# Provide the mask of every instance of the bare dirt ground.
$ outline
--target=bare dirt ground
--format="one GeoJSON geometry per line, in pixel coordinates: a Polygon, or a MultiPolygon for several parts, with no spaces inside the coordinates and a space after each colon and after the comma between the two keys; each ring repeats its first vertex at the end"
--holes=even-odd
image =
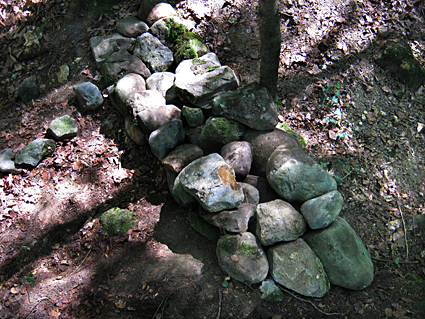
{"type": "MultiPolygon", "coordinates": [[[[368,248],[375,265],[375,279],[371,286],[361,291],[351,291],[334,286],[323,299],[306,298],[286,290],[284,301],[274,304],[263,301],[257,285],[251,287],[232,281],[227,289],[221,286],[225,276],[219,268],[215,254],[215,244],[194,230],[189,223],[188,211],[178,206],[169,194],[164,170],[148,148],[136,146],[125,134],[122,118],[116,113],[107,99],[100,111],[82,115],[72,98],[72,84],[91,80],[103,89],[89,46],[89,37],[111,33],[117,20],[138,10],[138,1],[93,1],[77,8],[69,0],[0,1],[0,56],[3,63],[0,72],[0,149],[10,147],[17,151],[35,138],[43,136],[50,121],[61,115],[70,114],[80,128],[78,136],[69,141],[58,143],[57,150],[33,169],[29,168],[21,175],[0,175],[0,318],[363,318],[425,318],[425,231],[412,217],[424,214],[425,175],[424,154],[424,88],[411,93],[401,81],[376,65],[375,58],[388,36],[401,35],[407,39],[419,61],[424,65],[423,55],[425,47],[423,1],[334,1],[280,0],[282,42],[279,91],[281,119],[305,139],[307,151],[335,176],[346,202],[341,215],[349,222],[368,248]],[[101,228],[98,215],[114,205],[136,212],[138,226],[121,238],[108,238],[101,228]],[[29,75],[34,75],[41,86],[41,96],[36,100],[25,104],[13,94],[20,82],[29,75]],[[33,28],[42,35],[32,51],[23,56],[25,34],[33,28]],[[57,73],[65,63],[71,69],[67,83],[59,83],[57,73]],[[327,104],[325,93],[333,103],[327,104]]],[[[243,84],[258,80],[259,66],[258,1],[187,1],[176,3],[180,13],[198,22],[197,30],[225,64],[233,67],[243,84]]]]}

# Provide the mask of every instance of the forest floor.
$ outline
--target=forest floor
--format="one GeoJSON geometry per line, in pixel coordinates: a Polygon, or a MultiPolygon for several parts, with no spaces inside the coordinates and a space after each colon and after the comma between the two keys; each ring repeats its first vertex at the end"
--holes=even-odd
{"type": "MultiPolygon", "coordinates": [[[[282,44],[278,94],[280,119],[305,139],[307,151],[335,177],[346,202],[340,216],[346,219],[366,245],[374,263],[375,275],[372,285],[361,291],[352,291],[335,286],[321,299],[307,298],[284,289],[284,300],[279,303],[263,302],[258,285],[248,286],[232,281],[226,289],[222,284],[225,277],[217,263],[215,244],[191,228],[187,210],[177,205],[169,194],[164,170],[147,146],[137,146],[126,136],[123,120],[107,99],[99,111],[82,115],[73,99],[72,84],[89,80],[104,89],[89,46],[90,37],[112,33],[117,19],[137,14],[139,1],[92,1],[76,9],[70,0],[0,0],[0,88],[0,149],[9,148],[17,152],[36,137],[43,137],[51,120],[68,113],[77,123],[80,133],[70,141],[58,142],[56,151],[34,168],[25,170],[21,175],[1,174],[0,182],[0,318],[308,318],[425,318],[425,231],[421,218],[425,213],[425,139],[425,96],[424,87],[413,93],[396,77],[377,66],[374,61],[388,38],[401,35],[409,42],[416,57],[424,65],[425,42],[423,1],[341,1],[281,0],[280,5],[282,44]],[[98,221],[100,214],[115,206],[135,211],[138,224],[123,237],[107,238],[98,221]],[[18,85],[32,74],[41,86],[41,97],[28,103],[21,102],[14,94],[18,85]],[[33,28],[41,35],[31,54],[21,59],[26,35],[33,28]],[[62,65],[69,65],[70,72],[67,83],[59,83],[57,75],[62,65]]],[[[224,64],[233,67],[243,85],[259,79],[259,55],[258,1],[188,0],[175,3],[183,17],[196,19],[198,31],[224,64]]]]}

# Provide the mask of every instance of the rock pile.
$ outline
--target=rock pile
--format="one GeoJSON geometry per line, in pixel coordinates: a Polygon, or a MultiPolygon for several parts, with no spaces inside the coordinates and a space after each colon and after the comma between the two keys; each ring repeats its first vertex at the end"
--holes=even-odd
{"type": "Polygon", "coordinates": [[[200,43],[184,42],[185,50],[196,53],[190,58],[176,59],[176,52],[182,52],[181,43],[169,43],[173,30],[190,28],[191,23],[180,18],[170,5],[162,3],[153,8],[147,16],[147,25],[133,17],[120,21],[116,27],[119,33],[91,39],[93,54],[107,82],[116,81],[108,90],[112,103],[126,119],[126,132],[139,145],[148,144],[166,169],[170,192],[178,203],[184,206],[198,205],[200,217],[229,233],[218,240],[217,253],[219,264],[223,271],[236,280],[249,284],[264,282],[269,274],[274,281],[305,296],[324,297],[332,283],[349,289],[364,289],[373,281],[373,264],[363,243],[344,219],[338,217],[343,205],[343,199],[337,188],[336,181],[312,158],[305,153],[295,138],[277,128],[278,114],[273,100],[266,89],[255,83],[241,88],[234,72],[230,67],[222,65],[214,53],[199,49],[200,43]]]}
{"type": "MultiPolygon", "coordinates": [[[[217,256],[221,269],[234,279],[248,284],[263,283],[262,287],[270,287],[270,277],[276,282],[305,296],[322,297],[328,292],[331,284],[357,290],[369,286],[373,279],[373,265],[365,246],[345,220],[338,216],[343,206],[343,199],[337,188],[336,182],[315,160],[305,153],[295,137],[277,128],[278,115],[274,101],[266,89],[255,83],[242,87],[231,67],[221,65],[217,55],[207,50],[205,45],[189,31],[193,24],[180,18],[172,6],[162,3],[153,8],[150,13],[142,12],[146,19],[146,23],[134,17],[126,17],[116,25],[119,33],[91,38],[90,43],[95,59],[106,83],[113,84],[107,89],[113,106],[125,117],[125,130],[137,145],[148,145],[166,169],[170,192],[178,203],[183,206],[198,205],[200,217],[227,233],[217,241],[217,256]],[[178,41],[170,41],[179,29],[178,41]]],[[[87,82],[76,85],[74,90],[83,110],[94,110],[103,102],[102,95],[93,84],[87,82]]],[[[0,153],[0,157],[13,157],[8,151],[0,153]]],[[[46,144],[49,151],[54,147],[50,144],[46,144]]],[[[70,122],[67,117],[61,122],[70,122]]]]}

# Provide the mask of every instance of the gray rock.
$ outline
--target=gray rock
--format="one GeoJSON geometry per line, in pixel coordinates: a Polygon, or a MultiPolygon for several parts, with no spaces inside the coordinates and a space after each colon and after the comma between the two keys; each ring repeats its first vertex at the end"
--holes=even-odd
{"type": "Polygon", "coordinates": [[[133,16],[127,16],[117,22],[116,27],[117,31],[124,36],[133,38],[137,37],[146,32],[149,30],[149,26],[144,22],[133,16]]]}
{"type": "Polygon", "coordinates": [[[260,176],[252,175],[247,175],[247,176],[243,181],[242,183],[247,183],[251,185],[257,189],[259,193],[259,198],[260,196],[259,202],[262,203],[272,201],[279,198],[279,196],[271,187],[268,182],[266,178],[260,176]]]}
{"type": "Polygon", "coordinates": [[[288,203],[282,200],[278,199],[273,201],[259,204],[257,207],[257,217],[256,234],[261,243],[266,246],[283,241],[292,241],[297,239],[305,233],[306,229],[306,223],[302,215],[288,203]]]}
{"type": "Polygon", "coordinates": [[[321,261],[327,274],[331,284],[354,290],[360,290],[369,286],[373,280],[374,266],[367,250],[364,244],[351,227],[343,218],[339,217],[327,228],[306,233],[303,238],[312,249],[321,261]]]}
{"type": "Polygon", "coordinates": [[[255,214],[259,199],[258,189],[257,191],[252,185],[241,183],[244,192],[245,198],[242,204],[237,207],[237,209],[229,210],[225,210],[218,213],[209,213],[201,208],[200,211],[200,215],[207,221],[213,225],[228,232],[238,233],[247,231],[249,222],[251,218],[255,214]]]}
{"type": "Polygon", "coordinates": [[[234,72],[230,67],[221,65],[217,57],[214,53],[208,53],[199,58],[186,60],[180,63],[176,69],[176,80],[175,82],[177,95],[184,101],[202,108],[210,109],[212,101],[214,97],[227,91],[236,89],[239,83],[234,72]]]}
{"type": "Polygon", "coordinates": [[[162,161],[168,153],[172,150],[177,146],[183,143],[185,137],[185,133],[183,127],[181,119],[172,119],[151,133],[149,137],[149,144],[153,153],[155,154],[158,159],[162,161]]]}
{"type": "Polygon", "coordinates": [[[125,50],[121,50],[111,54],[103,63],[101,67],[101,71],[104,81],[109,84],[112,84],[126,74],[130,73],[134,73],[139,74],[145,78],[147,78],[152,74],[148,68],[141,59],[129,53],[125,50]]]}
{"type": "Polygon", "coordinates": [[[135,48],[133,54],[141,59],[148,67],[152,72],[156,72],[167,71],[172,64],[174,60],[173,54],[171,50],[166,46],[161,43],[160,40],[149,33],[145,33],[138,37],[137,38],[135,48]]]}
{"type": "Polygon", "coordinates": [[[257,188],[249,184],[241,182],[240,185],[242,186],[244,193],[245,196],[244,203],[247,203],[252,204],[256,206],[258,205],[260,201],[260,197],[259,192],[257,188]]]}
{"type": "Polygon", "coordinates": [[[165,105],[166,101],[158,91],[154,90],[147,90],[140,93],[136,93],[131,104],[133,110],[133,114],[136,118],[143,131],[147,134],[157,129],[172,119],[179,119],[181,115],[181,110],[177,107],[173,105],[165,105]]]}
{"type": "Polygon", "coordinates": [[[15,154],[15,165],[21,165],[25,164],[26,165],[37,166],[40,161],[51,153],[56,150],[56,145],[55,141],[51,139],[41,138],[37,138],[31,142],[22,149],[15,154]]]}
{"type": "Polygon", "coordinates": [[[332,223],[333,223],[338,216],[342,208],[344,201],[342,196],[337,190],[330,192],[316,198],[311,199],[303,203],[300,209],[300,211],[311,229],[321,229],[327,227],[332,223]]]}
{"type": "Polygon", "coordinates": [[[264,300],[271,302],[280,302],[282,301],[284,296],[280,288],[276,285],[274,281],[270,279],[265,279],[267,280],[263,281],[260,287],[260,291],[262,292],[261,299],[264,300]]]}
{"type": "Polygon", "coordinates": [[[120,113],[123,114],[128,114],[132,112],[132,108],[131,105],[135,95],[142,92],[146,90],[146,83],[143,77],[139,74],[133,73],[129,73],[124,76],[118,80],[112,93],[114,101],[121,110],[120,113]]]}
{"type": "Polygon", "coordinates": [[[242,138],[243,140],[247,141],[251,144],[253,155],[253,161],[251,169],[251,173],[255,175],[265,176],[266,168],[266,164],[274,150],[279,146],[285,147],[286,149],[301,148],[300,144],[294,136],[287,133],[282,130],[276,128],[272,131],[259,131],[251,129],[248,129],[242,138]]]}
{"type": "Polygon", "coordinates": [[[177,100],[177,96],[176,96],[174,83],[175,79],[175,74],[170,72],[155,72],[147,79],[146,84],[147,89],[156,90],[160,92],[163,96],[166,99],[167,103],[171,103],[177,100]]]}
{"type": "Polygon", "coordinates": [[[103,101],[103,97],[98,87],[94,84],[90,82],[77,83],[79,84],[74,85],[73,90],[76,95],[76,97],[83,112],[84,111],[89,111],[96,110],[102,105],[103,101]]]}
{"type": "Polygon", "coordinates": [[[160,19],[167,17],[170,17],[177,16],[177,13],[175,9],[169,3],[161,2],[154,6],[147,17],[147,22],[150,26],[155,22],[160,19]]]}
{"type": "Polygon", "coordinates": [[[207,156],[202,157],[194,161],[188,165],[181,171],[176,179],[175,184],[180,183],[184,190],[193,196],[201,205],[205,210],[212,213],[235,208],[244,201],[244,196],[243,188],[236,181],[234,171],[223,159],[219,154],[214,153],[207,156]]]}
{"type": "Polygon", "coordinates": [[[182,144],[177,147],[173,150],[163,159],[162,163],[165,169],[175,173],[179,173],[182,169],[193,161],[203,156],[203,152],[201,148],[193,144],[182,144]]]}
{"type": "Polygon", "coordinates": [[[49,126],[47,130],[47,135],[51,136],[56,140],[61,140],[71,138],[76,136],[78,132],[78,128],[74,121],[73,121],[69,115],[65,115],[52,121],[49,126]]]}
{"type": "Polygon", "coordinates": [[[322,166],[300,149],[288,149],[280,146],[271,155],[266,168],[266,177],[273,189],[284,199],[290,202],[304,202],[308,200],[322,195],[337,189],[336,181],[324,170],[322,166]]]}
{"type": "Polygon", "coordinates": [[[39,86],[36,81],[34,77],[30,76],[22,81],[22,82],[19,86],[16,91],[16,94],[19,98],[25,102],[31,101],[39,96],[39,86]]]}
{"type": "Polygon", "coordinates": [[[269,249],[267,254],[270,265],[270,272],[274,280],[278,283],[302,295],[310,297],[321,298],[329,291],[330,285],[329,280],[319,259],[313,251],[302,238],[292,242],[280,244],[269,249]]]}
{"type": "Polygon", "coordinates": [[[247,231],[249,221],[254,214],[256,209],[256,205],[251,204],[247,203],[242,203],[236,209],[232,210],[225,210],[218,213],[209,213],[201,208],[200,213],[201,217],[211,224],[215,226],[228,232],[234,233],[238,233],[247,231]]]}
{"type": "Polygon", "coordinates": [[[22,169],[16,167],[15,164],[14,160],[15,154],[11,148],[6,148],[8,149],[3,149],[0,153],[0,171],[5,173],[20,174],[22,171],[22,169]]]}
{"type": "Polygon", "coordinates": [[[235,280],[245,283],[249,285],[262,282],[268,274],[269,266],[266,255],[254,235],[248,232],[244,232],[236,235],[226,235],[220,238],[218,242],[216,251],[220,268],[231,277],[235,280]]]}
{"type": "Polygon", "coordinates": [[[235,170],[236,178],[239,180],[243,180],[248,174],[251,168],[253,158],[251,146],[249,142],[243,141],[236,141],[227,144],[223,146],[220,153],[224,160],[235,170]]]}
{"type": "Polygon", "coordinates": [[[107,35],[103,36],[99,36],[90,38],[90,43],[93,54],[98,67],[100,67],[106,59],[110,57],[112,54],[121,50],[130,51],[136,39],[125,37],[120,34],[116,33],[116,34],[107,35]]]}
{"type": "Polygon", "coordinates": [[[235,91],[228,92],[214,98],[212,107],[213,113],[218,116],[224,116],[240,122],[241,123],[253,129],[260,131],[274,129],[278,122],[278,113],[273,99],[266,88],[263,87],[256,83],[252,83],[235,91]]]}
{"type": "Polygon", "coordinates": [[[223,117],[209,117],[206,122],[201,133],[205,139],[214,141],[225,144],[241,139],[240,138],[245,132],[246,128],[241,124],[237,122],[227,118],[223,117]]]}
{"type": "Polygon", "coordinates": [[[185,106],[183,106],[182,110],[182,114],[185,119],[187,123],[190,127],[194,127],[199,126],[203,124],[205,118],[203,112],[200,108],[185,106]]]}
{"type": "Polygon", "coordinates": [[[138,125],[136,120],[135,119],[132,115],[128,115],[125,119],[125,130],[127,134],[134,143],[140,146],[147,144],[147,140],[142,130],[138,125]]]}

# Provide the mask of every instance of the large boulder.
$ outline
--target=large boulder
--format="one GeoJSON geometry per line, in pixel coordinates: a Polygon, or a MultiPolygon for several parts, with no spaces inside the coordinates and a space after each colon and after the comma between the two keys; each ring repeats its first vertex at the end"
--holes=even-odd
{"type": "Polygon", "coordinates": [[[273,189],[284,199],[289,202],[304,202],[308,200],[322,195],[337,189],[337,184],[333,177],[326,172],[323,167],[301,149],[288,149],[284,146],[276,149],[269,158],[266,168],[266,177],[273,189]]]}
{"type": "Polygon", "coordinates": [[[244,232],[236,235],[226,235],[220,238],[218,242],[216,251],[220,268],[231,277],[235,280],[245,283],[249,285],[262,282],[267,276],[269,269],[269,264],[265,253],[254,235],[248,232],[244,232]]]}
{"type": "Polygon", "coordinates": [[[275,244],[275,243],[283,241],[292,241],[297,239],[305,233],[306,229],[306,223],[302,215],[288,203],[282,200],[278,199],[273,201],[259,204],[257,207],[257,217],[256,234],[262,244],[266,246],[275,244]]]}
{"type": "Polygon", "coordinates": [[[270,272],[274,280],[278,283],[302,295],[310,297],[319,298],[323,297],[330,290],[330,284],[321,262],[314,252],[304,240],[300,238],[295,241],[286,243],[282,243],[269,249],[267,254],[270,265],[270,272]]]}
{"type": "Polygon", "coordinates": [[[337,190],[330,192],[316,198],[311,199],[303,203],[300,209],[300,211],[311,229],[321,229],[327,227],[334,222],[334,221],[338,216],[342,208],[344,201],[342,196],[337,190]]]}
{"type": "Polygon", "coordinates": [[[175,181],[174,188],[181,188],[195,198],[205,210],[212,213],[235,208],[244,201],[244,194],[242,186],[236,182],[234,171],[217,152],[212,154],[199,158],[188,165],[180,172],[175,181]]]}
{"type": "Polygon", "coordinates": [[[267,162],[272,154],[278,146],[285,147],[286,149],[301,148],[300,144],[294,136],[287,133],[280,129],[276,128],[271,131],[260,131],[253,129],[248,129],[242,138],[245,141],[249,142],[252,148],[253,158],[251,173],[255,175],[265,176],[266,166],[267,162]]]}
{"type": "Polygon", "coordinates": [[[174,60],[173,56],[173,52],[166,46],[160,42],[160,40],[151,34],[147,32],[137,38],[134,53],[135,56],[140,58],[148,67],[152,72],[156,72],[167,71],[172,64],[174,60]]]}
{"type": "Polygon", "coordinates": [[[176,69],[176,80],[175,82],[177,95],[184,101],[202,108],[210,109],[212,100],[216,96],[229,90],[233,90],[237,88],[239,84],[238,80],[233,70],[227,66],[221,66],[217,56],[213,53],[208,53],[199,58],[186,60],[180,63],[176,69]]]}
{"type": "Polygon", "coordinates": [[[364,244],[351,227],[343,218],[338,217],[330,226],[324,229],[311,231],[305,234],[303,238],[312,249],[321,261],[327,274],[331,284],[337,285],[348,289],[359,290],[366,288],[372,283],[374,270],[373,264],[368,252],[364,244]]]}
{"type": "Polygon", "coordinates": [[[243,88],[233,91],[228,92],[214,98],[212,109],[214,114],[218,116],[223,116],[240,122],[251,128],[259,131],[268,130],[272,130],[278,122],[278,118],[277,109],[273,99],[266,88],[263,87],[256,83],[252,83],[243,88]]]}

